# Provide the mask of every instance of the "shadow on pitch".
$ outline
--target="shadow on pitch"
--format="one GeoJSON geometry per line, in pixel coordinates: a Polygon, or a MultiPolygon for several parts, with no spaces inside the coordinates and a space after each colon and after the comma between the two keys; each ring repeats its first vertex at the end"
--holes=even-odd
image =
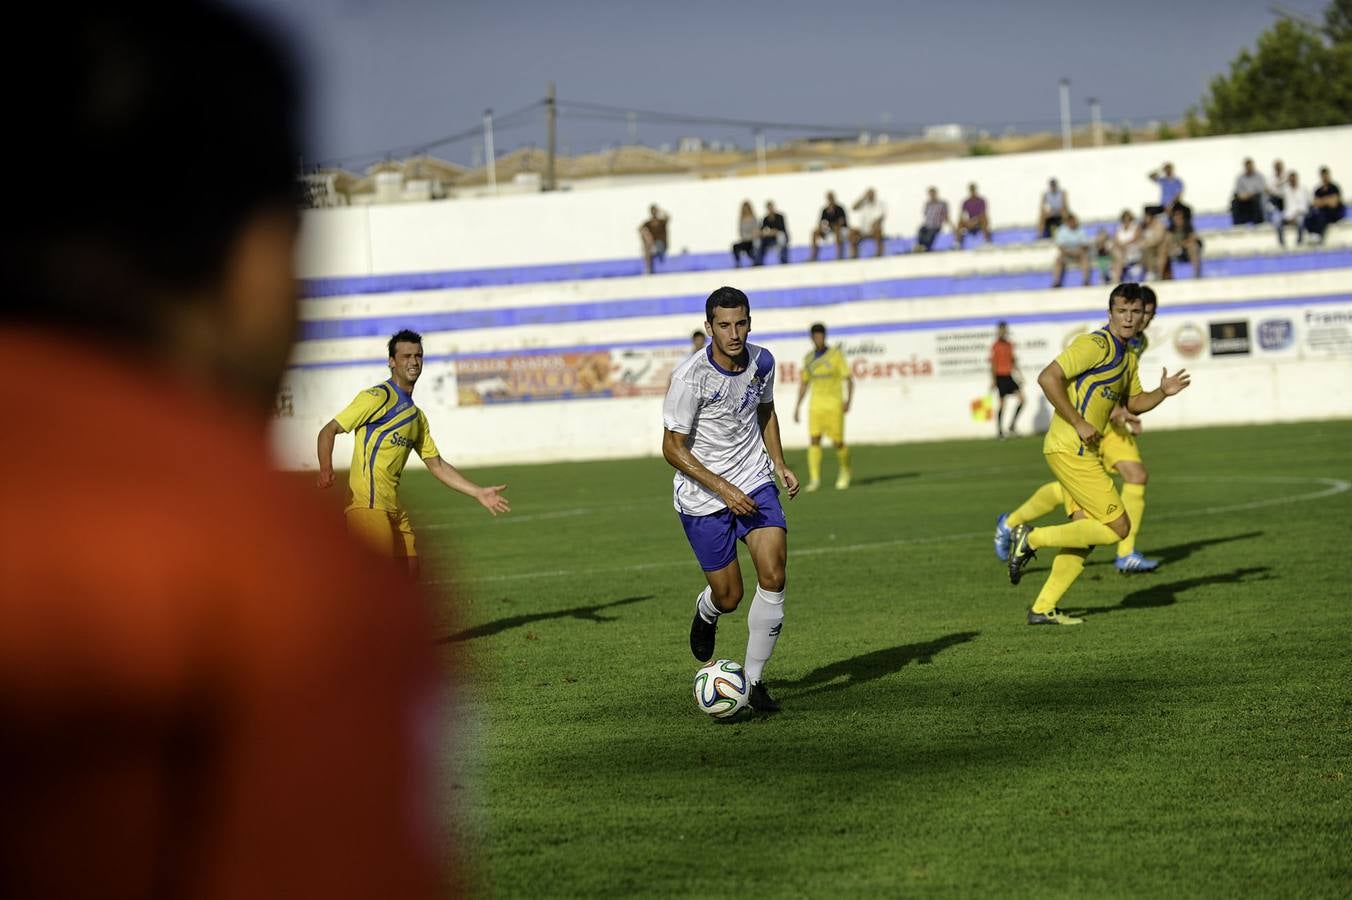
{"type": "Polygon", "coordinates": [[[820,667],[797,680],[782,682],[785,693],[799,697],[822,692],[839,690],[863,683],[877,680],[897,672],[910,663],[925,665],[931,663],[934,656],[947,649],[974,640],[981,632],[969,631],[951,634],[926,643],[906,644],[871,652],[820,667]]]}
{"type": "Polygon", "coordinates": [[[1178,600],[1178,595],[1195,588],[1218,584],[1246,584],[1273,579],[1268,573],[1271,567],[1262,566],[1237,569],[1231,572],[1199,577],[1161,584],[1130,593],[1118,604],[1113,606],[1085,608],[1077,611],[1079,615],[1095,615],[1120,611],[1160,608],[1174,605],[1178,600]]]}
{"type": "Polygon", "coordinates": [[[898,472],[858,477],[852,479],[851,486],[855,487],[859,487],[899,480],[919,477],[920,472],[898,472]]]}
{"type": "MultiPolygon", "coordinates": [[[[1163,566],[1180,561],[1194,553],[1208,547],[1238,541],[1255,539],[1264,536],[1265,532],[1259,531],[1246,532],[1246,533],[1203,539],[1165,547],[1142,550],[1143,555],[1160,561],[1163,566]]],[[[1106,558],[1089,563],[1090,566],[1112,564],[1113,558],[1106,558]]]]}
{"type": "Polygon", "coordinates": [[[543,621],[572,618],[600,623],[614,621],[619,617],[602,615],[600,611],[652,599],[654,595],[643,595],[624,598],[606,603],[577,607],[549,612],[519,615],[496,620],[443,637],[437,643],[442,644],[450,644],[495,635],[507,630],[543,621]]]}

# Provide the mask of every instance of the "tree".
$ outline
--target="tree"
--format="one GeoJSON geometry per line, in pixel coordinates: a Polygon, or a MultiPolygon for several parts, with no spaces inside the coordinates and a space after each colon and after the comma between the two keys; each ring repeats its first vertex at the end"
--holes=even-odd
{"type": "MultiPolygon", "coordinates": [[[[1352,39],[1326,40],[1319,32],[1283,19],[1259,36],[1254,53],[1244,49],[1231,64],[1229,74],[1215,77],[1202,103],[1211,133],[1255,132],[1348,124],[1352,119],[1352,39]]],[[[1352,22],[1352,0],[1335,0],[1326,11],[1326,33],[1345,35],[1352,22]]]]}
{"type": "Polygon", "coordinates": [[[1352,0],[1333,0],[1325,10],[1324,19],[1324,32],[1334,45],[1352,43],[1352,0]]]}

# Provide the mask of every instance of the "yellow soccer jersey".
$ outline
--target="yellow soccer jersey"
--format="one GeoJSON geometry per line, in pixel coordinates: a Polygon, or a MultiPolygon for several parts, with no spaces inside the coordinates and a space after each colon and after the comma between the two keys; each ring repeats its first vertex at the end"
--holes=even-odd
{"type": "Polygon", "coordinates": [[[851,374],[848,364],[839,347],[831,347],[819,354],[814,350],[809,352],[804,358],[802,374],[802,382],[810,384],[811,390],[810,409],[821,410],[839,409],[843,407],[843,383],[851,374]]]}
{"type": "Polygon", "coordinates": [[[354,446],[349,482],[352,496],[347,509],[377,509],[393,511],[398,509],[397,489],[410,452],[415,447],[422,459],[438,456],[439,452],[432,438],[425,414],[415,406],[410,396],[390,380],[360,393],[335,419],[345,432],[353,432],[354,446]]]}
{"type": "MultiPolygon", "coordinates": [[[[1067,379],[1067,392],[1071,401],[1082,416],[1102,433],[1108,428],[1109,417],[1115,405],[1142,391],[1137,370],[1138,356],[1122,341],[1116,338],[1105,328],[1078,337],[1056,359],[1067,379]]],[[[1098,455],[1096,449],[1083,444],[1073,426],[1057,412],[1044,441],[1043,454],[1066,453],[1094,457],[1098,455]]]]}
{"type": "MultiPolygon", "coordinates": [[[[1117,436],[1127,441],[1132,445],[1129,454],[1117,454],[1123,458],[1139,461],[1139,454],[1134,450],[1135,438],[1129,427],[1117,421],[1110,421],[1111,432],[1117,436]]],[[[1139,373],[1139,362],[1142,355],[1148,348],[1148,339],[1146,334],[1142,333],[1134,337],[1127,342],[1129,351],[1136,356],[1136,368],[1139,373]]],[[[1109,432],[1104,431],[1105,437],[1110,437],[1109,432]]],[[[1104,461],[1110,468],[1114,463],[1108,463],[1104,461]]],[[[1126,397],[1121,402],[1125,403],[1126,397]]]]}

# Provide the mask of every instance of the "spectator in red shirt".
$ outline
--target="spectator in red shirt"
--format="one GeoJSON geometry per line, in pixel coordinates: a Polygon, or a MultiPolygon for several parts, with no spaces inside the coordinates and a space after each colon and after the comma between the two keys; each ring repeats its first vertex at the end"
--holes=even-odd
{"type": "Polygon", "coordinates": [[[981,232],[988,244],[992,240],[988,217],[988,204],[985,198],[979,195],[977,185],[972,182],[969,186],[969,194],[961,206],[959,220],[955,229],[955,238],[959,249],[963,248],[966,235],[981,232]]]}

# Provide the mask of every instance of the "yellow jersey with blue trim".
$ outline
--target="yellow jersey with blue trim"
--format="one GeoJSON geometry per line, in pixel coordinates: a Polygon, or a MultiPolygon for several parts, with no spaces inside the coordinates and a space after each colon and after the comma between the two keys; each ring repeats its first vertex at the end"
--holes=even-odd
{"type": "Polygon", "coordinates": [[[439,452],[432,438],[425,414],[414,405],[411,395],[403,390],[392,379],[361,392],[335,419],[344,431],[353,433],[354,443],[349,483],[352,496],[347,509],[378,509],[392,511],[399,510],[397,489],[410,452],[416,449],[422,459],[438,456],[439,452]]]}
{"type": "MultiPolygon", "coordinates": [[[[1065,376],[1068,396],[1078,412],[1102,434],[1109,426],[1109,418],[1114,407],[1142,391],[1137,368],[1139,356],[1126,342],[1119,339],[1104,328],[1076,338],[1056,359],[1065,376]]],[[[1096,448],[1084,445],[1072,424],[1056,412],[1044,441],[1043,454],[1063,453],[1096,458],[1098,454],[1096,448]]]]}
{"type": "Polygon", "coordinates": [[[820,352],[814,350],[809,352],[804,359],[801,379],[805,383],[810,384],[811,390],[810,409],[823,410],[843,409],[843,383],[851,374],[847,361],[839,347],[832,347],[820,352]]]}

